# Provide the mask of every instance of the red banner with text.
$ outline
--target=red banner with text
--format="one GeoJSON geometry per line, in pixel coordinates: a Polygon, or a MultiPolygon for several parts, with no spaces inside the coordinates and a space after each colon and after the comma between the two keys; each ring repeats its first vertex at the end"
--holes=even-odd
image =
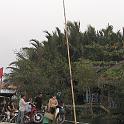
{"type": "Polygon", "coordinates": [[[3,68],[4,67],[0,68],[0,78],[4,77],[3,76],[3,68]]]}

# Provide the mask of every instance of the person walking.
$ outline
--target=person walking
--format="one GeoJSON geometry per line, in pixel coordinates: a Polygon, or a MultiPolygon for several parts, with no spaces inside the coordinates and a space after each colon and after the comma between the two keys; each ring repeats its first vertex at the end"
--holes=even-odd
{"type": "Polygon", "coordinates": [[[19,109],[17,121],[17,124],[24,124],[24,113],[26,108],[26,104],[28,104],[24,101],[26,101],[26,96],[25,95],[21,95],[21,98],[19,102],[19,109]]]}

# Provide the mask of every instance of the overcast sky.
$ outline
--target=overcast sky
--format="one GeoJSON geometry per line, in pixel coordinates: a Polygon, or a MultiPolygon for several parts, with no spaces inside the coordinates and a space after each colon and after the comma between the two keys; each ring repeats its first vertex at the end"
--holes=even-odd
{"type": "MultiPolygon", "coordinates": [[[[15,56],[14,51],[18,50],[23,47],[28,46],[29,46],[29,40],[33,38],[41,41],[45,39],[43,31],[46,30],[50,31],[55,30],[55,27],[60,27],[61,31],[62,29],[63,31],[64,25],[63,11],[62,0],[0,0],[0,66],[6,68],[11,62],[15,60],[15,56]]],[[[86,27],[90,24],[96,27],[96,29],[100,29],[106,27],[108,23],[113,25],[115,30],[115,31],[120,30],[121,30],[124,25],[124,0],[65,0],[66,6],[66,8],[67,20],[74,21],[80,21],[81,23],[81,27],[82,31],[86,29],[86,27]]]]}

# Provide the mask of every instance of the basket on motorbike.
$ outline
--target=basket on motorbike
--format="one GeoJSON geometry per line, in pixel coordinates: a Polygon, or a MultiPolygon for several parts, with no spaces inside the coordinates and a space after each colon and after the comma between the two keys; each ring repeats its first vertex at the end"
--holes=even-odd
{"type": "Polygon", "coordinates": [[[53,114],[46,112],[44,115],[44,117],[49,119],[50,120],[54,120],[54,114],[53,114]]]}

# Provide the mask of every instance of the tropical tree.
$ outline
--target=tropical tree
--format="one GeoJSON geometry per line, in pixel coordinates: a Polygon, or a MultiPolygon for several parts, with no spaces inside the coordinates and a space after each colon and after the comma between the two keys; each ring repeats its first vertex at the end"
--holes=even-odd
{"type": "MultiPolygon", "coordinates": [[[[123,72],[122,67],[118,69],[112,69],[112,67],[118,65],[118,63],[123,63],[124,57],[124,48],[123,50],[124,37],[120,31],[114,32],[113,30],[113,26],[109,25],[105,28],[98,31],[92,26],[88,26],[87,30],[81,33],[80,27],[80,23],[76,22],[72,23],[73,22],[68,22],[68,33],[69,41],[70,53],[72,68],[73,77],[74,89],[77,94],[83,94],[82,91],[85,92],[91,96],[92,87],[96,87],[100,86],[104,83],[105,84],[107,82],[112,85],[110,87],[114,86],[115,78],[119,82],[123,82],[121,72],[123,72]],[[106,79],[102,81],[100,79],[106,79]],[[110,83],[110,79],[111,81],[113,83],[110,83]]],[[[65,34],[57,26],[56,30],[51,33],[45,31],[46,36],[46,40],[40,42],[34,38],[30,42],[30,47],[23,47],[20,51],[16,53],[17,58],[15,62],[12,62],[8,68],[10,69],[10,73],[7,76],[6,80],[9,80],[9,82],[16,82],[20,90],[25,90],[29,94],[35,94],[34,92],[42,91],[47,94],[51,94],[60,91],[62,91],[67,102],[71,95],[70,92],[70,80],[68,63],[67,56],[67,52],[65,38],[65,34]]],[[[120,88],[120,86],[117,87],[120,88]]]]}

